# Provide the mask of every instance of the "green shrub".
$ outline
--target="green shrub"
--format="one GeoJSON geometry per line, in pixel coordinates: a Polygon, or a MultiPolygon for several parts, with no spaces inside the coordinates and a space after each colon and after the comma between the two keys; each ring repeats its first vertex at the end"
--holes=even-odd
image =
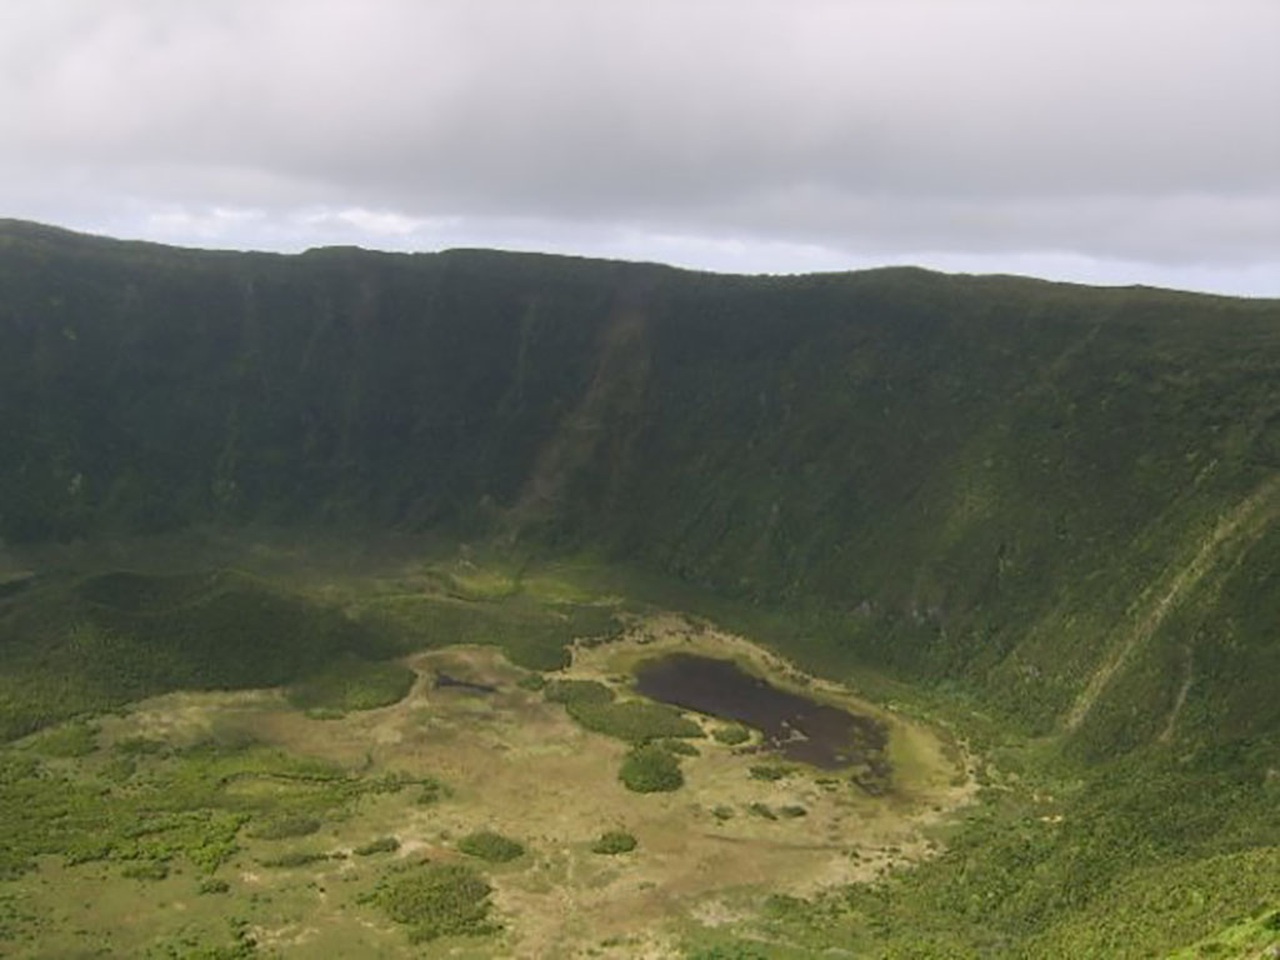
{"type": "Polygon", "coordinates": [[[628,789],[638,793],[670,792],[678,789],[685,783],[678,759],[669,752],[656,745],[640,745],[633,749],[625,758],[619,772],[619,778],[628,789]]]}
{"type": "Polygon", "coordinates": [[[755,815],[768,820],[774,821],[778,819],[777,814],[766,804],[759,802],[752,802],[747,808],[749,812],[755,815]]]}
{"type": "Polygon", "coordinates": [[[393,852],[399,849],[400,841],[395,836],[386,836],[374,840],[361,846],[354,848],[353,853],[358,856],[368,856],[381,853],[393,852]]]}
{"type": "Polygon", "coordinates": [[[32,742],[32,748],[43,756],[58,758],[79,758],[91,754],[97,750],[97,735],[100,729],[97,725],[81,721],[77,721],[44,732],[32,742]]]}
{"type": "Polygon", "coordinates": [[[500,863],[512,861],[524,854],[525,848],[519,843],[493,831],[477,831],[461,838],[456,845],[459,851],[487,862],[500,863]]]}
{"type": "Polygon", "coordinates": [[[167,878],[169,874],[169,867],[167,863],[157,860],[148,860],[130,864],[124,867],[121,873],[124,878],[152,881],[158,881],[167,878]]]}
{"type": "Polygon", "coordinates": [[[665,738],[696,738],[704,735],[699,725],[668,705],[638,700],[607,703],[587,702],[574,702],[566,704],[567,711],[574,720],[587,729],[633,743],[642,743],[665,738]]]}
{"type": "Polygon", "coordinates": [[[557,679],[546,684],[543,693],[545,700],[566,705],[573,704],[606,704],[615,701],[615,693],[611,688],[600,682],[589,680],[557,679]]]}
{"type": "Polygon", "coordinates": [[[364,900],[378,906],[395,922],[409,926],[409,939],[417,944],[445,936],[490,934],[499,928],[489,920],[491,885],[470,866],[455,864],[426,864],[385,880],[364,900]]]}
{"type": "Polygon", "coordinates": [[[224,894],[230,892],[230,885],[228,881],[218,878],[204,878],[199,884],[196,892],[200,895],[209,895],[224,894]]]}
{"type": "Polygon", "coordinates": [[[738,725],[717,727],[712,733],[713,740],[726,745],[738,745],[749,741],[751,737],[750,731],[745,727],[738,725]]]}
{"type": "Polygon", "coordinates": [[[528,673],[515,682],[518,688],[534,692],[542,691],[547,685],[547,680],[541,673],[528,673]]]}
{"type": "Polygon", "coordinates": [[[761,764],[750,766],[749,771],[751,778],[766,781],[778,781],[790,775],[794,771],[790,767],[778,764],[761,764]]]}
{"type": "Polygon", "coordinates": [[[287,839],[310,835],[316,833],[321,828],[321,821],[312,817],[298,816],[285,816],[266,821],[250,830],[250,835],[256,839],[271,840],[278,840],[287,839]]]}
{"type": "Polygon", "coordinates": [[[319,718],[339,717],[345,711],[376,709],[399,702],[409,693],[418,675],[413,670],[397,662],[370,662],[353,658],[343,658],[289,686],[286,696],[294,706],[308,711],[319,718]]]}
{"type": "Polygon", "coordinates": [[[755,946],[747,944],[733,944],[731,945],[719,945],[706,948],[701,948],[687,954],[685,960],[766,960],[766,955],[758,950],[755,946]]]}
{"type": "Polygon", "coordinates": [[[591,849],[593,853],[605,855],[616,855],[633,851],[637,846],[637,841],[633,834],[622,831],[607,831],[596,840],[591,849]]]}
{"type": "Polygon", "coordinates": [[[449,791],[445,784],[433,778],[426,778],[421,783],[421,788],[414,801],[418,806],[426,806],[433,805],[447,795],[449,791]]]}
{"type": "Polygon", "coordinates": [[[659,745],[673,755],[685,757],[696,757],[702,755],[696,746],[683,740],[671,739],[665,739],[659,742],[659,745]]]}
{"type": "Polygon", "coordinates": [[[309,865],[329,859],[329,855],[321,852],[311,851],[290,851],[277,856],[265,858],[258,861],[261,866],[269,868],[295,868],[309,865]]]}

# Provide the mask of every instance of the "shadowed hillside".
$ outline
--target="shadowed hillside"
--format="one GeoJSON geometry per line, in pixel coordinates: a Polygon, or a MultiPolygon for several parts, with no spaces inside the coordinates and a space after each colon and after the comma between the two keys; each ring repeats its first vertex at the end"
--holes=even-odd
{"type": "MultiPolygon", "coordinates": [[[[1273,880],[1280,857],[1280,460],[1280,304],[1143,289],[1098,289],[1009,277],[953,277],[910,268],[799,277],[719,277],[651,265],[480,251],[403,255],[330,248],[293,256],[179,250],[0,220],[0,537],[16,555],[77,541],[99,544],[185,529],[323,532],[333,538],[430,532],[521,563],[569,558],[599,578],[649,584],[661,600],[764,640],[800,666],[945,721],[994,759],[983,802],[928,865],[808,901],[780,896],[736,948],[722,932],[700,956],[801,957],[839,946],[874,956],[1151,956],[1168,954],[1258,956],[1280,921],[1273,880]]],[[[458,580],[393,577],[373,596],[273,584],[239,572],[9,574],[0,550],[0,731],[7,739],[74,714],[162,691],[295,683],[293,696],[388,703],[412,677],[376,660],[458,642],[497,644],[521,667],[554,672],[568,662],[566,641],[613,632],[612,610],[564,585],[534,603],[518,573],[473,569],[466,547],[458,580]]]]}
{"type": "Polygon", "coordinates": [[[328,248],[296,256],[200,252],[98,239],[7,221],[0,242],[0,530],[11,543],[152,531],[203,523],[328,524],[493,533],[562,548],[589,548],[736,596],[809,614],[797,652],[821,665],[876,664],[910,677],[978,689],[1032,729],[1068,728],[1088,750],[1196,734],[1231,739],[1276,729],[1280,708],[1263,684],[1280,670],[1280,591],[1267,587],[1279,566],[1280,305],[1142,289],[1102,290],[1012,278],[949,277],[911,269],[791,278],[717,277],[642,265],[472,251],[407,256],[328,248]]]}

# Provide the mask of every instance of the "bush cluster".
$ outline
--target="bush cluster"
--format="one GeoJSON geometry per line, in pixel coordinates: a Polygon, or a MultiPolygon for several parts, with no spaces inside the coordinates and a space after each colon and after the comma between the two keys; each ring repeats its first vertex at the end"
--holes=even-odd
{"type": "Polygon", "coordinates": [[[287,839],[310,835],[315,833],[321,828],[321,821],[313,817],[301,816],[284,816],[268,820],[250,829],[250,835],[256,839],[271,840],[287,839]]]}
{"type": "Polygon", "coordinates": [[[732,746],[741,744],[750,740],[751,735],[748,729],[739,725],[717,727],[712,733],[713,739],[720,743],[732,746]]]}
{"type": "Polygon", "coordinates": [[[366,900],[378,906],[394,921],[409,927],[409,937],[412,942],[420,943],[451,935],[481,935],[494,932],[499,928],[489,920],[491,885],[470,866],[454,864],[424,864],[409,871],[384,879],[366,900]]]}
{"type": "Polygon", "coordinates": [[[400,841],[395,836],[386,836],[375,839],[366,844],[354,848],[353,853],[358,856],[368,856],[380,853],[394,852],[400,848],[400,841]]]}
{"type": "Polygon", "coordinates": [[[484,830],[469,834],[461,838],[457,844],[458,850],[470,856],[494,863],[502,863],[511,861],[523,855],[525,849],[522,844],[496,832],[484,830]]]}
{"type": "Polygon", "coordinates": [[[694,738],[704,736],[699,725],[668,705],[640,700],[628,700],[604,703],[594,702],[573,702],[566,705],[569,716],[586,729],[632,743],[639,744],[666,738],[694,738]]]}
{"type": "Polygon", "coordinates": [[[542,694],[547,701],[568,705],[573,704],[604,704],[614,702],[615,692],[605,684],[593,680],[555,679],[546,684],[542,694]]]}
{"type": "Polygon", "coordinates": [[[625,758],[619,772],[619,778],[628,789],[640,793],[669,792],[679,789],[685,781],[677,758],[659,746],[651,744],[643,744],[632,749],[625,758]]]}
{"type": "Polygon", "coordinates": [[[593,853],[605,855],[616,855],[633,851],[637,846],[637,841],[633,834],[622,831],[607,831],[596,840],[591,848],[593,853]]]}

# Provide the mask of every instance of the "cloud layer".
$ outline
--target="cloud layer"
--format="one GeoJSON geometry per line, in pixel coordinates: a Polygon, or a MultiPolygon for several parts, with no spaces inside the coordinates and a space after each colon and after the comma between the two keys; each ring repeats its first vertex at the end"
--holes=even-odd
{"type": "Polygon", "coordinates": [[[780,270],[906,260],[999,269],[1005,264],[1076,263],[1088,279],[1160,279],[1280,295],[1280,9],[1272,0],[895,0],[762,2],[587,0],[289,0],[186,3],[169,0],[17,0],[0,8],[0,213],[183,242],[292,248],[326,241],[404,247],[467,243],[570,249],[749,269],[780,270]]]}

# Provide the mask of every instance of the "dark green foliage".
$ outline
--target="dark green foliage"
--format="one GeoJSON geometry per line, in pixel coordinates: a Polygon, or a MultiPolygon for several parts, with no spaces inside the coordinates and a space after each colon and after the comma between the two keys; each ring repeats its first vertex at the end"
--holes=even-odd
{"type": "Polygon", "coordinates": [[[736,725],[732,726],[722,726],[715,728],[712,732],[712,736],[715,741],[728,745],[739,745],[750,740],[751,735],[749,730],[744,727],[736,725]]]}
{"type": "Polygon", "coordinates": [[[533,692],[537,692],[541,691],[547,686],[547,680],[543,675],[538,673],[528,673],[521,677],[516,683],[519,688],[533,692]]]}
{"type": "Polygon", "coordinates": [[[637,841],[633,834],[622,831],[606,831],[593,844],[591,848],[593,853],[605,855],[616,855],[633,851],[637,846],[637,841]]]}
{"type": "Polygon", "coordinates": [[[175,689],[217,689],[268,686],[285,683],[351,655],[379,656],[393,649],[385,635],[334,610],[244,574],[226,571],[211,574],[171,576],[113,573],[72,581],[52,580],[30,590],[11,603],[0,618],[0,647],[5,650],[6,668],[0,675],[0,740],[10,739],[69,716],[107,709],[138,698],[175,689]]]}
{"type": "Polygon", "coordinates": [[[47,757],[72,758],[88,756],[97,750],[97,735],[100,729],[95,725],[81,721],[66,724],[44,732],[31,743],[31,748],[36,752],[47,757]]]}
{"type": "Polygon", "coordinates": [[[628,789],[639,793],[672,792],[683,786],[684,778],[677,758],[659,746],[651,744],[643,744],[632,749],[624,759],[618,777],[628,789]]]}
{"type": "MultiPolygon", "coordinates": [[[[250,520],[492,532],[621,559],[785,613],[772,637],[803,665],[839,674],[866,663],[989,698],[1019,724],[1051,730],[1130,622],[1134,601],[1191,560],[1214,526],[1280,467],[1280,308],[1277,303],[897,270],[792,278],[711,277],[647,266],[472,251],[411,258],[329,250],[291,258],[197,253],[121,244],[9,221],[0,228],[0,426],[7,452],[0,469],[0,538],[23,542],[250,520]]],[[[460,591],[451,610],[407,611],[442,628],[415,633],[415,643],[497,642],[519,663],[545,670],[564,666],[566,640],[615,631],[610,610],[573,608],[530,621],[516,593],[460,591]]],[[[1156,737],[1179,689],[1180,637],[1162,631],[1134,667],[1145,696],[1107,695],[1092,735],[1098,743],[1156,737]],[[1147,704],[1136,724],[1103,717],[1108,705],[1147,704]]],[[[1230,676],[1263,677],[1269,664],[1265,612],[1244,610],[1227,637],[1223,618],[1206,619],[1218,640],[1202,653],[1223,666],[1192,691],[1207,723],[1217,696],[1236,703],[1230,676]]],[[[148,662],[131,632],[94,621],[115,662],[148,662]]],[[[272,645],[257,643],[245,669],[286,682],[305,670],[259,661],[272,645]]],[[[1276,721],[1218,713],[1224,737],[1261,733],[1276,721]]],[[[0,725],[13,736],[43,722],[28,704],[0,725]]],[[[1268,568],[1260,552],[1238,566],[1241,585],[1268,568]]],[[[151,586],[112,582],[107,593],[148,597],[151,586]]],[[[1223,603],[1249,605],[1263,590],[1226,591],[1223,603]]],[[[1214,569],[1232,570],[1234,547],[1214,569]]],[[[423,606],[409,596],[387,606],[423,606]]]]}
{"type": "Polygon", "coordinates": [[[321,827],[321,821],[313,817],[301,816],[289,816],[271,819],[251,827],[250,835],[256,839],[275,840],[288,839],[315,834],[321,827]]]}
{"type": "Polygon", "coordinates": [[[674,755],[684,757],[694,757],[702,755],[697,747],[687,741],[674,739],[667,739],[658,742],[661,747],[674,755]]]}
{"type": "Polygon", "coordinates": [[[353,853],[358,856],[369,856],[381,853],[395,852],[401,845],[399,839],[393,836],[387,836],[373,840],[366,844],[354,848],[353,853]]]}
{"type": "MultiPolygon", "coordinates": [[[[940,712],[974,706],[996,726],[1062,740],[1046,776],[1062,807],[1040,812],[1008,798],[982,808],[936,860],[843,901],[779,907],[780,938],[878,956],[1027,956],[1159,954],[1223,930],[1274,893],[1277,700],[1280,544],[1280,303],[893,270],[812,277],[719,278],[645,266],[472,251],[413,257],[326,250],[295,257],[203,253],[105,241],[4,221],[0,242],[0,539],[13,543],[138,534],[210,523],[327,524],[382,530],[439,529],[622,561],[651,574],[668,604],[769,642],[806,670],[893,690],[903,680],[940,712]]],[[[494,644],[530,670],[563,668],[569,640],[616,631],[610,609],[539,603],[516,590],[394,595],[352,602],[354,618],[236,573],[155,577],[123,572],[79,581],[53,576],[0,590],[0,740],[167,690],[291,684],[346,656],[368,661],[457,642],[494,644]]],[[[122,751],[100,786],[73,783],[35,747],[0,757],[0,874],[12,875],[43,855],[141,864],[172,848],[208,870],[229,857],[248,806],[227,796],[219,776],[282,775],[261,753],[174,756],[122,751]],[[165,830],[133,837],[131,824],[154,818],[165,830]]],[[[645,705],[578,703],[567,707],[583,725],[637,742],[671,736],[645,705]]],[[[309,781],[290,802],[302,816],[340,805],[358,787],[341,778],[309,781]]],[[[67,733],[68,752],[87,749],[91,737],[67,733]]]]}
{"type": "Polygon", "coordinates": [[[125,865],[120,874],[126,878],[147,881],[157,881],[166,879],[169,874],[169,865],[163,860],[146,860],[125,865]]]}
{"type": "Polygon", "coordinates": [[[503,863],[511,861],[523,855],[525,851],[523,845],[498,833],[486,830],[472,833],[460,838],[457,843],[458,849],[465,854],[493,863],[503,863]]]}
{"type": "Polygon", "coordinates": [[[387,876],[367,899],[379,907],[394,921],[408,926],[410,940],[416,943],[427,942],[443,936],[491,934],[499,928],[489,920],[491,887],[481,875],[468,866],[448,864],[424,864],[387,876]]]}
{"type": "Polygon", "coordinates": [[[382,781],[352,776],[323,762],[288,755],[253,744],[224,746],[209,742],[192,748],[133,757],[133,765],[110,790],[99,780],[63,772],[17,749],[0,749],[0,820],[5,826],[5,843],[0,846],[0,879],[17,876],[31,868],[39,855],[58,856],[69,864],[101,861],[131,865],[152,861],[170,863],[186,860],[202,874],[210,874],[238,852],[240,831],[254,816],[295,829],[340,812],[363,795],[383,791],[382,781]],[[270,792],[242,791],[239,786],[269,783],[270,792]]]}
{"type": "Polygon", "coordinates": [[[420,787],[414,801],[421,806],[429,806],[435,804],[448,795],[449,791],[446,785],[442,782],[433,778],[426,778],[420,782],[420,787]]]}
{"type": "Polygon", "coordinates": [[[465,602],[448,595],[416,591],[405,594],[354,598],[362,619],[400,637],[404,649],[419,649],[471,643],[499,646],[510,661],[531,671],[554,671],[566,667],[570,661],[566,645],[576,638],[614,632],[616,628],[612,609],[593,605],[544,604],[524,595],[505,596],[501,599],[465,602]]]}
{"type": "Polygon", "coordinates": [[[318,851],[297,850],[283,853],[259,859],[259,863],[262,867],[293,869],[310,865],[330,859],[329,854],[318,851]]]}
{"type": "Polygon", "coordinates": [[[605,704],[615,701],[615,693],[611,688],[600,682],[587,680],[555,679],[546,684],[543,694],[546,700],[567,705],[576,704],[605,704]]]}
{"type": "Polygon", "coordinates": [[[401,664],[392,662],[370,662],[346,658],[329,663],[321,672],[314,673],[291,685],[286,692],[290,702],[301,709],[342,711],[375,709],[399,702],[408,694],[418,676],[413,670],[401,664]]]}
{"type": "Polygon", "coordinates": [[[231,888],[229,882],[223,879],[206,877],[201,879],[197,888],[197,893],[201,895],[215,895],[228,893],[231,888]]]}
{"type": "Polygon", "coordinates": [[[642,743],[665,738],[696,738],[704,735],[699,725],[668,705],[642,700],[608,702],[576,701],[566,705],[567,712],[574,720],[587,729],[633,743],[642,743]]]}
{"type": "Polygon", "coordinates": [[[767,955],[754,945],[742,943],[702,948],[698,948],[684,954],[686,960],[767,960],[767,955]]]}
{"type": "Polygon", "coordinates": [[[793,772],[793,768],[779,764],[759,764],[749,767],[749,774],[753,779],[769,781],[777,781],[785,778],[793,772]]]}

